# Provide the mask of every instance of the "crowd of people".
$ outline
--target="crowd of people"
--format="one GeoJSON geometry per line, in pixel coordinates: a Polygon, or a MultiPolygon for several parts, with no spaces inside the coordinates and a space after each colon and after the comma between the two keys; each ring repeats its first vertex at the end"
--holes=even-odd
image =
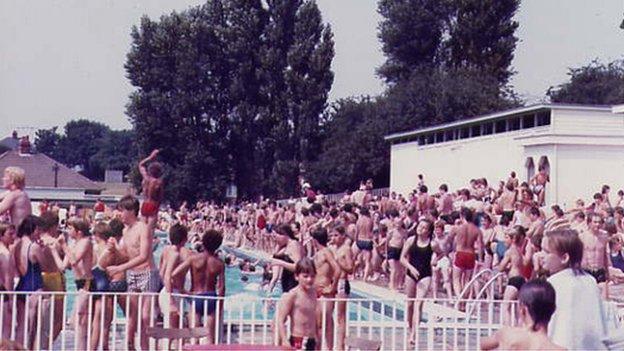
{"type": "MultiPolygon", "coordinates": [[[[504,323],[517,329],[505,328],[484,342],[483,348],[511,346],[525,348],[543,345],[597,349],[607,332],[600,326],[602,298],[609,298],[609,286],[624,281],[624,258],[621,251],[624,237],[624,192],[620,191],[616,203],[612,203],[609,186],[603,185],[587,206],[580,198],[574,208],[543,207],[549,175],[543,169],[528,182],[521,182],[513,172],[495,188],[485,179],[474,179],[454,192],[443,183],[433,192],[421,174],[415,182],[416,189],[407,196],[395,193],[373,196],[373,180],[362,181],[358,189],[333,202],[314,191],[308,183],[301,181],[303,199],[282,201],[266,200],[221,205],[213,202],[183,203],[178,209],[162,205],[164,198],[163,170],[155,151],[138,165],[143,179],[143,203],[129,194],[112,207],[98,201],[93,208],[93,215],[81,216],[70,208],[68,220],[59,228],[58,208],[41,208],[39,216],[32,216],[30,200],[24,190],[26,174],[20,168],[10,167],[4,171],[3,185],[7,191],[1,196],[0,213],[6,214],[6,221],[0,224],[0,254],[1,290],[23,292],[25,297],[17,300],[17,322],[29,324],[28,328],[18,328],[17,340],[22,340],[24,330],[34,333],[35,316],[40,299],[32,292],[60,292],[65,291],[64,270],[72,269],[79,294],[73,311],[79,349],[107,348],[114,300],[98,297],[91,308],[87,302],[90,293],[165,293],[160,305],[171,327],[184,327],[177,294],[190,294],[199,297],[192,307],[198,321],[206,314],[205,326],[212,332],[208,339],[213,341],[217,311],[223,311],[222,301],[216,298],[225,296],[224,270],[237,259],[220,251],[221,244],[265,253],[271,257],[259,262],[238,261],[241,271],[262,271],[268,292],[280,285],[282,294],[275,322],[279,343],[301,349],[318,349],[321,343],[328,349],[345,350],[346,304],[354,280],[387,285],[391,290],[404,293],[408,299],[407,319],[412,343],[417,337],[424,297],[455,299],[479,298],[479,280],[469,290],[465,286],[476,273],[485,269],[502,273],[500,289],[494,297],[506,301],[519,300],[520,313],[512,313],[513,303],[502,311],[504,323]],[[157,263],[152,256],[156,230],[168,232],[169,241],[157,263]],[[580,296],[585,300],[583,321],[571,317],[573,305],[580,296]],[[87,325],[91,325],[91,345],[87,345],[87,325]],[[184,283],[188,271],[191,277],[190,288],[184,283]],[[528,345],[526,334],[536,336],[528,345]],[[291,323],[290,336],[286,331],[286,323],[291,323]]],[[[141,326],[140,349],[148,349],[146,329],[153,295],[139,303],[138,294],[120,295],[116,301],[128,313],[128,348],[135,350],[134,335],[141,326]],[[131,308],[124,308],[127,298],[131,308]]],[[[63,298],[61,294],[44,298],[42,303],[62,308],[63,298]]],[[[55,339],[61,331],[62,320],[47,331],[55,339]]],[[[5,327],[2,338],[10,337],[5,327]]]]}

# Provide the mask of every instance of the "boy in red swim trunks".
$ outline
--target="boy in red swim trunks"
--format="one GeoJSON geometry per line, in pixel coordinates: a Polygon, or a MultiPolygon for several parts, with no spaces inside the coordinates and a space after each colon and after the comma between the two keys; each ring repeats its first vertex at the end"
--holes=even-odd
{"type": "Polygon", "coordinates": [[[155,148],[150,155],[139,163],[139,169],[142,176],[142,188],[145,199],[141,207],[141,215],[146,223],[147,223],[150,230],[154,230],[158,217],[158,212],[160,204],[164,196],[164,190],[162,177],[163,169],[162,165],[158,162],[152,162],[157,157],[159,150],[155,148]],[[150,162],[149,166],[145,165],[150,162]]]}

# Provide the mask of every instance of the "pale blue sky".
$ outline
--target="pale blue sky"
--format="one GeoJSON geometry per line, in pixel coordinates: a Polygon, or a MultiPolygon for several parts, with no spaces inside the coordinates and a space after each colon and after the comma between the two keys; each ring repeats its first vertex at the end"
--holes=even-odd
{"type": "MultiPolygon", "coordinates": [[[[155,18],[172,10],[180,10],[203,2],[196,0],[0,0],[0,137],[7,135],[15,128],[63,126],[70,119],[83,117],[103,122],[116,129],[130,127],[124,112],[128,94],[132,89],[125,77],[123,65],[129,47],[131,26],[137,23],[143,13],[155,18]]],[[[624,0],[523,0],[517,18],[521,24],[517,34],[520,39],[513,64],[517,74],[512,81],[516,91],[529,100],[534,101],[542,97],[549,86],[558,84],[566,79],[567,67],[582,65],[596,58],[606,62],[622,57],[624,53],[624,31],[618,28],[624,13],[624,0]]],[[[330,99],[366,94],[376,95],[384,89],[374,70],[384,61],[377,38],[378,15],[375,0],[318,0],[324,19],[333,25],[336,44],[336,56],[333,63],[335,78],[330,99]]]]}

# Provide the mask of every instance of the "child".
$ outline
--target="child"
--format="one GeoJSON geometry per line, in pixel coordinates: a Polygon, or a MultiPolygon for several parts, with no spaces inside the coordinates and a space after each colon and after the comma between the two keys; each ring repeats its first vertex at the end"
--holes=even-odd
{"type": "Polygon", "coordinates": [[[169,311],[169,313],[165,313],[165,325],[175,328],[179,327],[179,298],[171,298],[170,293],[181,293],[184,287],[185,275],[180,274],[174,278],[172,274],[175,268],[181,264],[186,258],[190,256],[190,251],[184,247],[187,241],[188,233],[187,228],[179,224],[174,224],[169,231],[169,236],[171,244],[165,247],[162,254],[159,267],[159,271],[164,283],[163,291],[165,294],[160,293],[163,297],[161,303],[161,309],[164,311],[169,311]]]}
{"type": "MultiPolygon", "coordinates": [[[[212,344],[215,342],[215,316],[217,308],[218,297],[223,297],[225,294],[225,264],[221,261],[216,253],[222,243],[223,238],[221,232],[214,230],[209,230],[202,236],[203,252],[193,254],[183,261],[171,274],[172,279],[178,279],[179,276],[184,277],[184,274],[190,267],[192,280],[191,294],[199,296],[191,301],[192,306],[196,314],[191,321],[201,320],[205,314],[208,316],[204,326],[209,330],[208,342],[212,344]]],[[[223,303],[219,302],[219,312],[223,313],[223,303]]]]}
{"type": "Polygon", "coordinates": [[[161,178],[163,172],[162,165],[158,162],[152,162],[158,154],[160,150],[154,149],[150,155],[139,163],[139,169],[142,176],[142,186],[145,199],[141,207],[141,215],[146,224],[149,226],[150,230],[154,230],[157,221],[160,204],[164,196],[163,182],[161,178]],[[147,167],[145,165],[149,162],[151,162],[147,167]]]}
{"type": "Polygon", "coordinates": [[[547,335],[549,322],[551,317],[555,310],[555,291],[551,284],[542,280],[532,280],[522,286],[519,293],[519,315],[522,327],[504,327],[500,330],[490,337],[484,338],[481,342],[481,350],[499,349],[504,350],[563,350],[563,348],[553,343],[549,340],[547,335]]]}
{"type": "Polygon", "coordinates": [[[317,293],[314,285],[316,274],[314,262],[308,258],[304,258],[297,262],[295,269],[295,274],[298,284],[295,288],[283,295],[279,302],[277,322],[278,336],[283,346],[289,346],[299,350],[316,350],[317,324],[316,317],[317,293]],[[286,331],[286,319],[290,317],[291,334],[290,338],[287,338],[286,331]]]}

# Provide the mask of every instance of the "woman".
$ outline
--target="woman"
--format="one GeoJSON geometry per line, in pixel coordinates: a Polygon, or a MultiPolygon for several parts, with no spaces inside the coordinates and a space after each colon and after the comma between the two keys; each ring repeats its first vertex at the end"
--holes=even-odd
{"type": "Polygon", "coordinates": [[[410,337],[410,342],[415,342],[421,315],[423,302],[422,300],[430,290],[432,271],[431,262],[433,254],[433,250],[431,245],[433,230],[433,225],[429,220],[421,219],[416,229],[416,235],[408,238],[405,243],[402,251],[400,261],[407,271],[407,277],[405,287],[405,291],[408,298],[408,306],[407,315],[413,317],[407,321],[411,330],[410,337]]]}
{"type": "Polygon", "coordinates": [[[555,288],[557,309],[550,322],[548,333],[550,339],[556,344],[569,349],[600,350],[606,349],[603,340],[607,335],[606,316],[603,306],[599,289],[595,279],[580,268],[583,254],[583,244],[576,231],[568,229],[559,229],[547,232],[542,242],[542,249],[544,253],[544,267],[552,274],[548,280],[555,288]]]}
{"type": "Polygon", "coordinates": [[[294,275],[296,261],[297,262],[306,256],[303,246],[296,238],[290,226],[285,224],[281,224],[274,231],[275,241],[277,245],[277,249],[270,263],[274,266],[273,275],[273,279],[269,286],[272,291],[277,279],[281,278],[282,291],[285,293],[298,285],[294,275]]]}

